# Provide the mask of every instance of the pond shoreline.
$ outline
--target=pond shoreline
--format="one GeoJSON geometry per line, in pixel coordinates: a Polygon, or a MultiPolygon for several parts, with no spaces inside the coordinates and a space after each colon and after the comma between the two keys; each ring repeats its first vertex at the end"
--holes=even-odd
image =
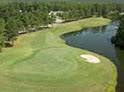
{"type": "MultiPolygon", "coordinates": [[[[102,28],[103,27],[99,27],[89,28],[83,29],[77,32],[72,32],[63,34],[61,37],[61,38],[65,40],[67,45],[74,47],[83,49],[94,52],[98,54],[102,55],[108,58],[113,61],[116,66],[118,70],[118,81],[117,90],[115,91],[119,92],[123,92],[124,88],[123,89],[124,82],[122,82],[123,78],[122,76],[124,76],[122,69],[120,69],[120,62],[123,62],[119,60],[120,58],[118,57],[119,53],[117,53],[117,51],[114,45],[111,41],[111,37],[115,35],[117,31],[118,25],[118,23],[112,22],[112,23],[102,28]]],[[[123,54],[124,56],[124,53],[123,54]]]]}
{"type": "Polygon", "coordinates": [[[0,78],[4,76],[4,81],[0,82],[1,87],[0,88],[5,88],[3,87],[10,88],[5,90],[7,91],[5,92],[10,92],[11,89],[12,92],[16,92],[19,90],[25,90],[25,89],[40,92],[39,88],[45,92],[49,92],[49,90],[55,91],[59,92],[64,90],[64,92],[75,92],[75,91],[79,92],[83,91],[84,92],[100,92],[98,91],[105,92],[110,92],[110,90],[113,92],[115,91],[117,72],[115,67],[113,63],[108,59],[103,56],[84,50],[68,46],[60,37],[63,33],[66,33],[79,30],[80,29],[87,27],[91,27],[103,25],[107,25],[110,21],[109,19],[103,18],[99,17],[101,18],[92,18],[84,19],[79,21],[75,21],[70,23],[63,24],[49,29],[46,29],[46,31],[42,31],[26,34],[19,36],[16,42],[14,47],[7,49],[2,53],[1,52],[0,61],[1,65],[0,70],[1,73],[0,78]],[[92,64],[88,63],[83,59],[79,57],[83,54],[89,54],[98,57],[102,63],[96,64],[92,64]],[[25,85],[22,85],[20,89],[20,83],[24,84],[24,81],[26,81],[25,85]],[[17,91],[16,91],[12,89],[16,87],[17,91]],[[31,86],[30,89],[27,88],[27,86],[31,86]],[[94,73],[98,73],[95,76],[94,73]],[[7,85],[9,81],[10,85],[7,85]]]}

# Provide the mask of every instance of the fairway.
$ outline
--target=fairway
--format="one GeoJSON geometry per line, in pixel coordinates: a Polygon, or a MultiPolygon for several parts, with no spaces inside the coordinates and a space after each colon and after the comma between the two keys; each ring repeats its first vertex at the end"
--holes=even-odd
{"type": "Polygon", "coordinates": [[[41,31],[37,32],[30,33],[19,36],[16,42],[15,43],[14,47],[10,48],[5,48],[3,49],[3,53],[0,53],[0,92],[115,92],[116,80],[117,76],[116,71],[116,69],[114,65],[111,61],[104,57],[100,55],[77,48],[71,47],[65,44],[64,40],[62,40],[60,36],[65,33],[76,31],[83,29],[83,28],[101,26],[106,25],[110,23],[110,19],[106,19],[99,17],[101,18],[89,18],[77,21],[62,24],[54,25],[54,27],[49,29],[45,29],[41,31]],[[92,55],[100,59],[101,63],[95,64],[90,63],[86,62],[87,61],[79,56],[83,54],[87,54],[92,55]]]}

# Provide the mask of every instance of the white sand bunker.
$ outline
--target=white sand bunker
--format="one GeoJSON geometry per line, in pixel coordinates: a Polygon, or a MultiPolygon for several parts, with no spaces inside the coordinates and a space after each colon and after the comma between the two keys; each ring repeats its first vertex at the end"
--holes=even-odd
{"type": "Polygon", "coordinates": [[[100,63],[101,62],[100,59],[99,59],[96,57],[92,55],[86,54],[82,54],[84,55],[80,55],[80,57],[86,59],[87,62],[92,63],[100,63]]]}

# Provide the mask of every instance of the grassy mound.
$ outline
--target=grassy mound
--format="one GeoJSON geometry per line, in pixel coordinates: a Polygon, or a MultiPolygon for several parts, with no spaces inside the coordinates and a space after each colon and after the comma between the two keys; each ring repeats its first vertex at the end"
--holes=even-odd
{"type": "Polygon", "coordinates": [[[115,91],[116,79],[116,70],[113,64],[107,59],[106,58],[96,54],[83,50],[80,49],[67,46],[65,43],[60,37],[63,33],[72,32],[72,31],[79,30],[85,27],[91,27],[100,26],[108,24],[110,20],[102,18],[88,18],[90,19],[86,19],[69,23],[68,23],[57,25],[56,24],[53,28],[44,30],[44,31],[32,33],[27,34],[19,36],[17,41],[15,42],[15,46],[12,48],[4,49],[3,53],[0,54],[0,92],[113,92],[115,91]],[[101,64],[91,64],[86,62],[81,58],[80,57],[81,54],[90,54],[96,56],[101,60],[101,64]]]}

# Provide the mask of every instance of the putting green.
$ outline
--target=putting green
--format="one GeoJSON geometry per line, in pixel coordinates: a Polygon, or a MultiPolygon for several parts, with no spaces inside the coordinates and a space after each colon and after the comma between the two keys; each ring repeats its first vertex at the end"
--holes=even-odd
{"type": "Polygon", "coordinates": [[[110,20],[102,18],[88,18],[90,19],[86,19],[69,23],[61,24],[62,25],[57,25],[50,29],[47,29],[44,31],[32,33],[27,34],[19,36],[17,41],[15,42],[15,46],[12,48],[4,49],[3,53],[0,54],[0,91],[3,92],[113,92],[115,91],[116,81],[116,71],[115,67],[112,63],[112,62],[107,59],[106,58],[96,54],[83,50],[76,48],[71,47],[66,45],[65,42],[59,37],[64,33],[70,32],[72,31],[79,30],[85,27],[89,27],[100,26],[108,24],[110,20]],[[88,54],[96,56],[100,59],[101,63],[97,64],[92,64],[85,62],[86,61],[79,56],[82,54],[88,54]]]}

